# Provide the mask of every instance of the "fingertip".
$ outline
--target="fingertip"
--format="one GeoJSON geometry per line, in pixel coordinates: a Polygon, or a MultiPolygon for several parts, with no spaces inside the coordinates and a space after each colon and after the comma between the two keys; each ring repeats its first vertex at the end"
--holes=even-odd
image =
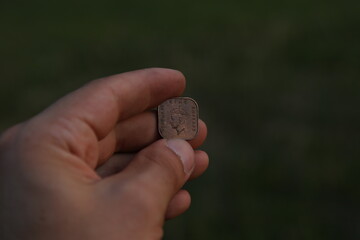
{"type": "MultiPolygon", "coordinates": [[[[149,68],[141,70],[139,71],[145,71],[147,75],[154,79],[169,79],[173,84],[177,86],[178,91],[177,95],[181,95],[185,89],[186,85],[186,80],[185,76],[181,71],[173,69],[166,68],[152,67],[154,68],[149,68]]],[[[166,89],[169,90],[169,88],[166,89]]]]}
{"type": "Polygon", "coordinates": [[[200,176],[205,172],[209,165],[209,157],[207,153],[203,151],[199,150],[198,150],[196,151],[195,152],[195,167],[189,179],[190,180],[194,179],[200,176]]]}
{"type": "Polygon", "coordinates": [[[191,204],[191,198],[190,193],[186,190],[179,190],[181,191],[177,192],[170,202],[167,209],[165,216],[166,219],[171,219],[176,217],[180,215],[186,211],[187,210],[188,210],[191,204]]]}
{"type": "Polygon", "coordinates": [[[201,146],[206,139],[207,135],[207,127],[205,123],[205,122],[200,119],[199,118],[198,127],[198,132],[197,136],[193,139],[189,141],[189,142],[194,149],[195,149],[201,146]]]}
{"type": "Polygon", "coordinates": [[[195,164],[195,159],[194,152],[191,146],[185,141],[181,139],[170,139],[166,140],[166,146],[178,156],[181,161],[186,175],[190,176],[194,168],[195,164]]]}
{"type": "Polygon", "coordinates": [[[208,130],[208,129],[206,124],[203,120],[199,119],[199,127],[202,133],[202,139],[204,142],[207,136],[208,130]]]}
{"type": "Polygon", "coordinates": [[[163,73],[168,75],[168,77],[171,77],[178,80],[183,82],[184,84],[186,79],[186,78],[184,74],[180,71],[175,69],[166,68],[162,68],[154,67],[155,68],[150,68],[147,70],[152,71],[156,74],[163,73]]]}
{"type": "Polygon", "coordinates": [[[180,87],[179,86],[180,93],[179,91],[179,96],[183,93],[186,87],[186,78],[184,74],[181,71],[173,69],[167,69],[165,70],[169,71],[169,75],[171,75],[173,77],[174,81],[177,81],[180,87]]]}

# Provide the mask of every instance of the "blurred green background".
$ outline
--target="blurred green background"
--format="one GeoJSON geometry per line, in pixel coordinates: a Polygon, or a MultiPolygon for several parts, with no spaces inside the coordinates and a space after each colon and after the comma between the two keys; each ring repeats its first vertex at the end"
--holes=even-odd
{"type": "Polygon", "coordinates": [[[231,1],[191,0],[175,1],[144,0],[122,1],[109,0],[97,1],[52,1],[16,1],[2,0],[0,4],[0,131],[37,113],[58,98],[91,80],[104,76],[136,69],[155,66],[179,69],[188,77],[186,95],[196,99],[200,105],[201,117],[208,123],[209,135],[204,148],[211,156],[211,164],[206,175],[186,185],[193,197],[192,207],[185,215],[166,223],[164,239],[242,239],[246,240],[281,239],[360,239],[360,162],[360,107],[360,2],[353,0],[337,1],[281,0],[267,1],[257,0],[231,1]]]}

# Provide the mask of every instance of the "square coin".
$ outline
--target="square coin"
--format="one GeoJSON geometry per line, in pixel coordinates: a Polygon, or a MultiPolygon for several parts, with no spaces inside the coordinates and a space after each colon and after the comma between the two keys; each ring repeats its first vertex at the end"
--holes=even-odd
{"type": "Polygon", "coordinates": [[[185,140],[189,140],[194,139],[198,132],[198,124],[199,114],[198,105],[194,99],[187,97],[178,97],[176,98],[169,99],[158,106],[158,129],[159,133],[162,137],[167,139],[174,138],[180,138],[185,140]]]}

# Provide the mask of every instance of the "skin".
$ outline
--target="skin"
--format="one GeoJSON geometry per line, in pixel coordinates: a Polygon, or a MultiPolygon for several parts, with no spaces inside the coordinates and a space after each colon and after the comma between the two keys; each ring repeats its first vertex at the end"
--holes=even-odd
{"type": "Polygon", "coordinates": [[[189,208],[191,199],[187,191],[181,189],[185,182],[201,175],[207,169],[209,159],[206,153],[197,149],[205,140],[207,132],[205,122],[199,121],[199,135],[191,141],[159,139],[156,127],[156,115],[150,110],[167,99],[181,95],[185,87],[185,78],[179,71],[155,68],[135,71],[108,77],[93,81],[80,89],[62,98],[40,114],[25,122],[10,128],[0,136],[0,239],[104,239],[108,240],[131,239],[160,239],[163,234],[163,225],[165,220],[180,215],[189,208]]]}

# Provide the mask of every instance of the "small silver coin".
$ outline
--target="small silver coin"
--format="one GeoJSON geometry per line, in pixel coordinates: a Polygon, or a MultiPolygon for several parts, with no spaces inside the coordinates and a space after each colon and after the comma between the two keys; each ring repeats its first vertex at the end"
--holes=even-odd
{"type": "Polygon", "coordinates": [[[186,140],[190,140],[196,137],[198,130],[199,109],[196,101],[191,98],[187,97],[178,97],[176,98],[169,99],[158,106],[158,130],[160,135],[164,138],[169,139],[174,138],[178,138],[186,140]]]}

